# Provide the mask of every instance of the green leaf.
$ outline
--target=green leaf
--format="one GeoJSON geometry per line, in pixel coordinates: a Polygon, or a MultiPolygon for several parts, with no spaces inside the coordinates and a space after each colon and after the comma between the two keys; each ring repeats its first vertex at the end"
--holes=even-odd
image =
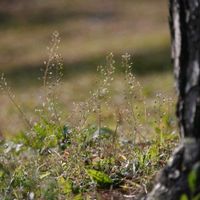
{"type": "Polygon", "coordinates": [[[90,169],[86,170],[86,171],[88,175],[89,175],[91,179],[101,186],[107,186],[112,184],[113,182],[111,178],[106,174],[103,172],[98,171],[93,169],[90,169]]]}
{"type": "Polygon", "coordinates": [[[82,194],[80,194],[76,195],[73,199],[74,200],[84,200],[82,196],[82,194]]]}
{"type": "Polygon", "coordinates": [[[41,180],[47,177],[51,174],[50,172],[46,172],[42,174],[38,177],[41,179],[41,180]]]}
{"type": "Polygon", "coordinates": [[[186,194],[182,194],[180,200],[189,200],[188,196],[186,194]]]}
{"type": "Polygon", "coordinates": [[[3,178],[4,174],[5,174],[4,171],[0,170],[0,179],[3,178]]]}
{"type": "Polygon", "coordinates": [[[195,191],[197,182],[197,174],[196,170],[193,170],[189,173],[188,178],[188,182],[190,190],[193,192],[195,191]]]}
{"type": "Polygon", "coordinates": [[[191,199],[193,200],[200,200],[200,194],[197,194],[196,196],[191,199]]]}
{"type": "Polygon", "coordinates": [[[153,145],[149,148],[148,153],[149,159],[154,160],[155,159],[159,159],[159,154],[158,156],[159,152],[158,145],[156,144],[157,145],[153,145]]]}
{"type": "Polygon", "coordinates": [[[155,127],[155,131],[158,135],[159,134],[161,133],[161,129],[157,127],[155,127]]]}
{"type": "Polygon", "coordinates": [[[58,184],[64,194],[68,194],[72,193],[72,185],[71,181],[64,179],[64,177],[59,177],[58,180],[58,184]]]}
{"type": "Polygon", "coordinates": [[[51,135],[47,137],[44,139],[45,146],[50,147],[55,147],[56,146],[58,142],[56,136],[55,135],[51,135]]]}

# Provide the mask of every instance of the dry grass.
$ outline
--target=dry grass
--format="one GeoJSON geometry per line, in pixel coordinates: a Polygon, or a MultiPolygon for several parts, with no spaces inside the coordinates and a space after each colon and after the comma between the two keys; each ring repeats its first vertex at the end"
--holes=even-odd
{"type": "Polygon", "coordinates": [[[45,51],[45,47],[49,38],[49,34],[55,30],[59,31],[62,39],[61,52],[67,64],[81,62],[94,59],[96,56],[104,58],[107,53],[112,52],[116,54],[121,54],[127,51],[136,54],[141,53],[144,49],[159,48],[164,48],[168,46],[169,40],[167,28],[167,1],[152,0],[150,1],[132,1],[112,0],[108,2],[96,1],[87,0],[83,2],[79,0],[71,2],[61,1],[58,2],[53,0],[41,3],[36,0],[29,3],[23,8],[23,0],[17,7],[15,3],[10,7],[3,4],[1,8],[1,13],[5,14],[13,22],[5,21],[0,31],[0,69],[3,71],[11,70],[14,68],[23,68],[36,67],[40,66],[46,55],[41,53],[45,51]]]}
{"type": "Polygon", "coordinates": [[[169,60],[169,38],[167,28],[167,1],[153,0],[116,0],[104,1],[82,0],[66,1],[45,0],[21,1],[13,0],[11,4],[4,0],[0,4],[0,17],[3,21],[0,32],[0,70],[6,72],[13,87],[11,94],[16,94],[14,101],[17,106],[17,110],[7,96],[1,95],[0,102],[1,107],[0,118],[0,182],[1,197],[18,198],[30,198],[34,195],[38,198],[49,199],[62,198],[75,199],[91,198],[108,199],[118,197],[125,198],[124,194],[135,196],[141,192],[145,192],[151,188],[151,181],[155,174],[166,162],[172,149],[177,142],[176,127],[174,112],[174,98],[173,77],[168,70],[169,60]],[[64,59],[64,79],[55,91],[54,86],[61,80],[52,78],[51,70],[54,65],[59,66],[60,60],[59,54],[48,54],[44,76],[39,73],[39,69],[46,58],[45,47],[48,43],[50,33],[57,29],[61,35],[62,40],[60,51],[64,59]],[[133,75],[127,63],[125,76],[120,69],[121,63],[121,55],[125,52],[130,52],[133,56],[133,75]],[[95,73],[96,66],[105,62],[105,55],[113,51],[117,60],[114,68],[112,68],[112,59],[108,68],[99,68],[102,74],[95,73]],[[25,112],[26,118],[33,125],[31,129],[26,128],[22,116],[25,112]],[[99,189],[106,183],[109,191],[99,189]],[[101,131],[105,135],[92,138],[96,133],[100,135],[101,131]],[[42,77],[40,82],[34,81],[38,76],[42,77]],[[113,186],[119,188],[113,191],[113,186]],[[7,139],[2,142],[3,136],[7,139]],[[18,135],[22,129],[22,134],[18,135]],[[161,71],[166,73],[157,73],[161,71]]]}
{"type": "MultiPolygon", "coordinates": [[[[84,74],[76,76],[76,78],[70,78],[63,83],[59,88],[58,92],[59,96],[59,100],[62,106],[66,113],[70,113],[72,106],[73,102],[78,102],[82,101],[88,97],[90,91],[91,91],[95,88],[97,75],[89,73],[84,73],[84,74]]],[[[174,97],[173,80],[172,73],[155,75],[147,76],[139,78],[144,88],[144,92],[147,96],[149,102],[153,101],[157,93],[161,92],[167,96],[174,97]],[[159,83],[162,82],[162,84],[159,83]]],[[[1,94],[0,103],[1,107],[0,120],[1,124],[0,125],[2,132],[6,135],[10,135],[15,134],[21,130],[24,126],[19,114],[7,97],[1,94]]],[[[32,86],[28,90],[24,90],[24,88],[15,90],[16,96],[16,101],[23,105],[22,107],[30,116],[34,108],[40,103],[41,99],[39,98],[43,93],[42,87],[40,88],[32,86]]],[[[114,97],[112,101],[115,105],[119,104],[122,100],[120,94],[124,89],[123,81],[123,76],[119,74],[115,79],[112,88],[113,93],[114,97]]]]}
{"type": "MultiPolygon", "coordinates": [[[[0,70],[8,74],[8,82],[10,82],[17,95],[17,101],[23,104],[26,111],[30,110],[37,104],[42,93],[39,88],[40,86],[37,81],[38,76],[41,76],[39,69],[46,58],[46,52],[45,47],[48,43],[50,33],[56,29],[60,32],[62,40],[60,47],[60,51],[63,57],[65,65],[65,76],[64,84],[60,90],[62,106],[68,111],[71,106],[71,102],[75,100],[80,100],[86,97],[95,84],[96,74],[94,73],[97,66],[105,61],[105,55],[112,51],[117,56],[127,52],[132,53],[134,66],[136,72],[145,71],[146,75],[140,78],[144,83],[146,93],[151,97],[152,91],[162,91],[165,87],[166,93],[171,93],[172,88],[172,80],[170,73],[164,74],[148,74],[153,70],[159,68],[168,68],[168,57],[166,57],[169,40],[167,28],[167,2],[155,0],[151,1],[130,1],[112,0],[108,2],[96,1],[95,3],[88,0],[83,2],[79,0],[75,2],[57,1],[52,0],[47,3],[34,0],[31,4],[27,3],[26,8],[23,8],[24,3],[22,0],[18,7],[1,0],[2,8],[0,12],[10,17],[11,22],[6,20],[0,31],[0,70]],[[158,87],[163,79],[166,80],[162,88],[158,87]],[[159,64],[152,62],[159,59],[160,56],[159,64]],[[165,76],[170,78],[163,78],[165,76]]],[[[4,95],[0,99],[1,106],[0,125],[3,132],[7,135],[13,134],[22,127],[19,117],[4,95]]],[[[122,80],[120,73],[115,82],[116,88],[120,88],[120,83],[122,80]]]]}
{"type": "MultiPolygon", "coordinates": [[[[70,82],[74,88],[69,92],[69,85],[60,85],[60,65],[60,58],[56,47],[57,46],[57,33],[50,48],[49,61],[45,62],[46,67],[44,71],[43,82],[41,89],[36,88],[34,97],[42,95],[39,104],[29,113],[30,103],[29,101],[25,110],[21,107],[8,86],[6,80],[2,78],[1,87],[3,91],[7,92],[9,98],[18,110],[21,118],[25,118],[31,124],[31,128],[24,128],[21,133],[1,141],[0,150],[0,179],[2,183],[0,187],[0,196],[7,199],[18,198],[26,198],[32,196],[45,199],[86,199],[100,199],[111,198],[118,194],[122,200],[128,195],[137,198],[138,194],[148,192],[152,186],[151,181],[155,174],[167,161],[172,149],[177,144],[176,121],[174,117],[174,99],[160,93],[154,94],[152,88],[156,87],[157,81],[155,77],[148,77],[148,82],[155,82],[151,86],[144,89],[132,72],[132,67],[130,63],[130,57],[127,53],[122,58],[122,68],[124,73],[115,73],[116,64],[111,53],[107,58],[106,66],[98,66],[99,77],[89,77],[85,76],[79,77],[80,85],[74,84],[77,79],[70,82]],[[77,103],[69,102],[69,96],[78,99],[77,103]],[[110,189],[109,193],[104,189],[110,189]],[[89,94],[88,88],[92,90],[89,94]],[[32,119],[28,120],[30,115],[32,119]],[[84,92],[79,89],[84,89],[84,92]]],[[[171,80],[165,75],[164,83],[169,90],[166,94],[173,93],[170,86],[171,80]]],[[[20,125],[15,126],[15,134],[20,125]]],[[[23,97],[23,101],[28,100],[23,97]]]]}

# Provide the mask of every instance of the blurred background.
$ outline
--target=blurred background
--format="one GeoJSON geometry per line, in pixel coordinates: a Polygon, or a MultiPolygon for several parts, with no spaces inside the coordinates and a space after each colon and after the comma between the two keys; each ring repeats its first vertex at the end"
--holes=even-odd
{"type": "MultiPolygon", "coordinates": [[[[60,49],[64,62],[64,81],[63,85],[64,91],[61,99],[67,110],[70,101],[83,99],[87,95],[95,81],[96,66],[105,64],[106,56],[112,51],[118,64],[120,65],[121,55],[127,52],[132,56],[134,74],[144,83],[144,87],[149,96],[158,91],[162,91],[168,94],[173,93],[173,81],[172,70],[170,62],[170,40],[168,28],[168,15],[167,0],[81,0],[33,0],[29,1],[25,0],[0,0],[0,72],[4,72],[9,83],[17,95],[16,101],[23,105],[25,110],[35,106],[39,100],[39,89],[40,83],[37,78],[41,76],[40,68],[44,66],[44,61],[47,57],[47,52],[46,48],[49,44],[52,32],[56,30],[60,33],[61,40],[60,49]]],[[[0,101],[1,105],[0,122],[0,130],[5,133],[12,133],[19,129],[21,124],[19,116],[9,102],[6,96],[1,95],[0,101]]]]}

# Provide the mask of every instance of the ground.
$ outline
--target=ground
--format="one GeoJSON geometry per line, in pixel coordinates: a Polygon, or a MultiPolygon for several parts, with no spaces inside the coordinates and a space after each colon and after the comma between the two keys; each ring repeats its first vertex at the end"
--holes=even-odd
{"type": "MultiPolygon", "coordinates": [[[[96,1],[88,0],[84,1],[76,0],[72,2],[51,0],[45,1],[34,0],[30,2],[22,1],[16,5],[14,0],[12,4],[5,1],[0,1],[0,18],[3,22],[0,26],[0,70],[5,73],[6,80],[16,98],[10,98],[2,92],[0,100],[1,109],[0,118],[0,140],[4,140],[0,149],[1,156],[0,177],[2,183],[0,195],[4,197],[11,191],[9,198],[25,198],[26,194],[47,199],[51,196],[58,195],[59,200],[65,197],[78,200],[77,194],[89,198],[110,199],[114,195],[125,199],[150,190],[152,185],[152,181],[156,173],[166,162],[178,139],[176,121],[174,113],[176,98],[170,61],[170,45],[168,29],[167,8],[167,1],[153,0],[136,0],[132,1],[126,0],[96,1]],[[50,45],[51,35],[56,29],[59,33],[61,39],[58,52],[62,54],[63,72],[63,77],[57,88],[48,90],[43,85],[43,74],[40,69],[45,67],[48,62],[48,51],[45,47],[50,45]],[[132,70],[123,68],[124,58],[129,58],[127,51],[131,56],[130,63],[132,70]],[[107,61],[111,71],[96,72],[97,66],[101,65],[105,66],[107,61]],[[112,70],[112,63],[107,57],[113,51],[115,63],[115,74],[112,70]],[[70,137],[70,145],[66,135],[68,128],[73,133],[70,137]],[[96,141],[90,140],[93,134],[101,138],[96,141]],[[58,112],[62,119],[55,122],[58,112]],[[107,138],[107,133],[115,134],[115,136],[107,138]],[[31,128],[27,126],[27,118],[31,123],[31,128]],[[51,98],[47,99],[47,95],[49,91],[51,98]],[[56,191],[48,191],[53,187],[56,191]],[[31,176],[37,171],[36,177],[31,176]],[[108,185],[102,188],[102,183],[108,185]],[[97,134],[103,133],[102,138],[97,134]],[[33,184],[39,186],[33,188],[33,184]],[[55,95],[58,100],[54,99],[55,95]]],[[[9,87],[4,85],[4,90],[9,87]]]]}
{"type": "MultiPolygon", "coordinates": [[[[73,100],[83,98],[88,95],[88,91],[92,90],[92,84],[95,80],[93,79],[97,66],[105,64],[106,56],[111,52],[113,52],[118,63],[120,65],[121,56],[127,52],[132,56],[134,72],[139,77],[142,82],[147,82],[143,85],[155,93],[161,91],[172,94],[173,88],[173,84],[172,71],[170,65],[169,40],[167,10],[167,1],[152,0],[150,1],[140,0],[128,1],[115,0],[109,1],[96,1],[94,4],[92,0],[83,1],[77,0],[72,2],[48,0],[41,2],[37,0],[29,2],[22,1],[16,5],[15,2],[9,3],[6,1],[1,1],[1,16],[2,22],[0,32],[0,70],[5,73],[8,80],[18,97],[20,103],[26,101],[26,104],[35,104],[30,101],[37,101],[37,87],[42,85],[37,78],[42,76],[40,69],[47,58],[47,52],[46,47],[51,39],[52,32],[56,30],[60,33],[61,38],[60,51],[64,60],[64,78],[65,92],[62,93],[69,101],[64,100],[67,106],[73,100]],[[147,84],[149,80],[153,83],[155,79],[158,84],[147,84]],[[159,81],[163,83],[163,87],[155,87],[160,85],[159,81]],[[74,89],[78,90],[83,92],[74,92],[74,89]]],[[[15,124],[19,124],[18,120],[6,99],[2,96],[1,100],[2,110],[0,118],[0,126],[3,132],[15,132],[15,124]],[[13,123],[11,127],[4,116],[9,117],[13,123]]]]}

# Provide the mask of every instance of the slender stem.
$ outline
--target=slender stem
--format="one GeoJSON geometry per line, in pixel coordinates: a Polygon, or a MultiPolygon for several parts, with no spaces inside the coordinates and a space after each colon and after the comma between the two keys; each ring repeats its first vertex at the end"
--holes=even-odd
{"type": "Polygon", "coordinates": [[[10,100],[17,109],[23,118],[26,123],[27,127],[31,129],[32,129],[32,125],[28,119],[27,118],[25,114],[20,107],[16,102],[13,97],[9,90],[7,89],[5,90],[10,100]]]}

